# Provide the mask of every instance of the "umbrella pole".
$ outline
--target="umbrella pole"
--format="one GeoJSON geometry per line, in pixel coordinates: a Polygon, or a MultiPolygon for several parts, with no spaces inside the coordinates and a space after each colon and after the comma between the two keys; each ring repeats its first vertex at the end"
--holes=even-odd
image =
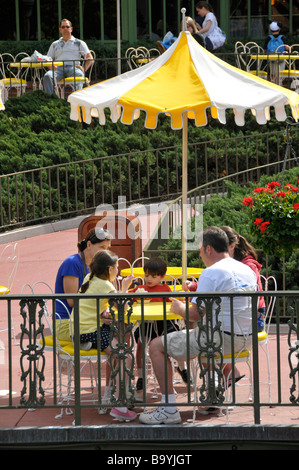
{"type": "Polygon", "coordinates": [[[187,277],[187,202],[188,180],[188,123],[187,112],[183,112],[183,121],[182,144],[182,274],[183,282],[187,277]]]}
{"type": "Polygon", "coordinates": [[[120,25],[121,21],[120,6],[120,0],[117,0],[117,72],[119,76],[121,73],[121,29],[120,25]]]}

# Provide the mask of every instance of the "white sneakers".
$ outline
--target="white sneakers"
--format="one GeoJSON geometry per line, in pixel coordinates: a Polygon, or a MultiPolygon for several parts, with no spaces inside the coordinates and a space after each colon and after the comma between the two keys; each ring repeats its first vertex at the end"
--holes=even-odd
{"type": "Polygon", "coordinates": [[[153,411],[154,412],[144,413],[140,414],[139,419],[140,423],[145,424],[157,425],[158,424],[177,424],[181,423],[181,419],[179,411],[174,408],[174,412],[169,412],[163,407],[158,407],[158,408],[153,411]]]}

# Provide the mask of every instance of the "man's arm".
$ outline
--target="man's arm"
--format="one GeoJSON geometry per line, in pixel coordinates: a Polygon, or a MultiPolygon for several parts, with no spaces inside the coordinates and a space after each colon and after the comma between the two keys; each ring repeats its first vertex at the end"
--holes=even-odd
{"type": "MultiPolygon", "coordinates": [[[[174,313],[179,315],[186,319],[186,304],[177,299],[173,298],[175,299],[172,299],[171,311],[174,313]]],[[[195,322],[199,320],[199,314],[196,303],[189,303],[189,318],[190,322],[195,322]]]]}
{"type": "Polygon", "coordinates": [[[91,52],[88,52],[85,57],[84,60],[84,66],[78,65],[76,67],[81,69],[84,73],[85,72],[91,67],[94,62],[93,56],[92,56],[91,52]]]}

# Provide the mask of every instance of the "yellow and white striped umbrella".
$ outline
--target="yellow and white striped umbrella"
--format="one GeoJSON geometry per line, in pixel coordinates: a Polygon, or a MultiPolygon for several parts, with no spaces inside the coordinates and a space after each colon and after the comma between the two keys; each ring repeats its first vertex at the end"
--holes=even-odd
{"type": "Polygon", "coordinates": [[[207,110],[210,109],[211,115],[222,123],[226,124],[226,111],[233,108],[236,124],[241,126],[245,124],[245,112],[250,109],[259,124],[265,124],[270,117],[270,107],[274,107],[276,119],[283,122],[286,118],[286,107],[289,106],[293,117],[297,122],[299,115],[299,95],[296,93],[236,68],[221,60],[200,46],[189,32],[183,31],[177,40],[169,49],[156,59],[141,67],[71,94],[68,99],[71,105],[71,119],[90,123],[93,117],[98,118],[101,125],[105,124],[105,115],[104,110],[108,108],[113,122],[119,121],[129,125],[140,116],[140,110],[145,112],[145,128],[156,129],[159,114],[166,114],[170,117],[172,129],[183,129],[182,154],[182,216],[183,220],[182,235],[182,244],[183,268],[186,273],[187,222],[186,218],[187,196],[187,126],[188,118],[194,119],[197,126],[207,126],[207,110]]]}
{"type": "Polygon", "coordinates": [[[2,83],[0,79],[0,111],[3,111],[5,108],[3,101],[3,98],[4,88],[2,83]]]}
{"type": "Polygon", "coordinates": [[[112,121],[116,122],[120,117],[122,123],[131,124],[133,120],[139,116],[139,111],[144,110],[146,114],[145,127],[152,129],[156,128],[158,115],[164,113],[170,114],[172,129],[179,129],[183,127],[182,114],[188,110],[188,117],[193,117],[197,126],[203,126],[207,124],[206,110],[210,108],[213,116],[225,124],[225,113],[227,109],[234,109],[236,125],[245,125],[244,115],[246,110],[253,110],[258,123],[265,124],[269,116],[269,107],[273,105],[277,120],[283,121],[286,117],[285,106],[290,105],[293,117],[297,120],[299,116],[299,97],[296,93],[236,68],[219,59],[201,47],[189,32],[182,32],[177,40],[169,49],[156,59],[144,66],[71,94],[68,99],[71,104],[71,119],[80,120],[80,111],[82,111],[83,119],[86,123],[90,123],[92,117],[98,117],[100,124],[105,125],[105,119],[104,108],[110,108],[112,121]]]}

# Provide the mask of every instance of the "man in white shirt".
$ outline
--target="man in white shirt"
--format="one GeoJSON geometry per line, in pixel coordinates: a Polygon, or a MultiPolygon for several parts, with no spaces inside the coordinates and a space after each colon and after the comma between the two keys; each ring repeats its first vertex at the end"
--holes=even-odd
{"type": "MultiPolygon", "coordinates": [[[[256,282],[256,277],[253,271],[247,266],[229,256],[228,249],[229,241],[224,231],[217,227],[209,227],[203,231],[200,241],[200,255],[206,267],[199,278],[197,292],[228,292],[246,290],[255,290],[256,282]]],[[[189,332],[189,348],[190,358],[197,357],[199,353],[198,336],[198,327],[188,330],[182,330],[163,336],[155,338],[150,344],[149,352],[154,371],[162,392],[162,403],[165,403],[165,392],[168,391],[168,403],[175,404],[175,398],[173,384],[172,369],[169,357],[167,358],[168,364],[167,388],[165,374],[165,356],[164,343],[165,337],[167,342],[167,354],[177,360],[187,360],[187,336],[189,332]]],[[[251,299],[247,297],[234,297],[234,351],[238,353],[244,346],[244,334],[248,335],[248,347],[251,342],[251,299]]],[[[175,406],[159,407],[151,413],[142,413],[139,418],[142,424],[175,424],[181,422],[180,414],[175,406]]],[[[223,334],[223,354],[229,354],[231,349],[230,299],[222,297],[221,301],[223,334]]],[[[176,299],[173,299],[171,308],[173,312],[180,315],[186,319],[186,304],[176,299]]],[[[199,322],[199,315],[195,296],[189,308],[189,322],[199,322]]]]}
{"type": "MultiPolygon", "coordinates": [[[[61,38],[52,43],[47,54],[52,60],[59,61],[64,61],[63,66],[54,67],[54,70],[49,70],[44,77],[44,91],[52,95],[54,91],[54,81],[58,81],[66,77],[75,76],[84,77],[84,72],[93,64],[93,57],[87,45],[84,41],[75,38],[72,34],[73,29],[72,24],[69,20],[63,19],[60,24],[60,28],[61,38]],[[82,57],[86,59],[84,66],[79,65],[82,57]]],[[[75,85],[75,89],[81,89],[83,86],[83,82],[77,82],[75,85]]]]}

